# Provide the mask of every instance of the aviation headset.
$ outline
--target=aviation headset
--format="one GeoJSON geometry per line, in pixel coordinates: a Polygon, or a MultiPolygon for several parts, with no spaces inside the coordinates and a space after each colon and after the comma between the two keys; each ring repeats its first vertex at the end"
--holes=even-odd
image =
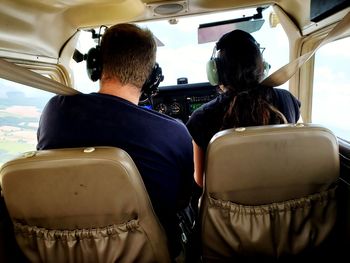
{"type": "MultiPolygon", "coordinates": [[[[90,79],[95,82],[101,78],[102,69],[101,52],[101,43],[100,45],[102,34],[99,33],[97,37],[98,37],[98,43],[96,47],[91,48],[88,52],[86,56],[86,63],[87,73],[90,79]]],[[[158,63],[155,63],[151,72],[148,78],[143,85],[141,92],[148,97],[153,95],[157,93],[159,84],[165,78],[162,74],[162,70],[158,63]]]]}
{"type": "MultiPolygon", "coordinates": [[[[215,86],[221,84],[222,82],[222,78],[220,75],[221,70],[220,68],[221,64],[220,63],[220,59],[216,57],[216,53],[223,48],[224,45],[225,47],[230,40],[231,42],[233,37],[231,33],[235,31],[230,31],[232,32],[227,33],[221,37],[214,47],[212,55],[209,61],[207,62],[206,67],[207,78],[211,85],[215,86]]],[[[247,41],[250,41],[260,49],[260,45],[255,40],[255,39],[245,32],[240,30],[234,30],[244,32],[245,36],[249,36],[244,38],[246,42],[247,41]]],[[[264,60],[263,59],[264,75],[263,79],[264,78],[268,75],[269,69],[272,67],[269,63],[264,60]]],[[[243,33],[238,32],[241,34],[243,33]]]]}

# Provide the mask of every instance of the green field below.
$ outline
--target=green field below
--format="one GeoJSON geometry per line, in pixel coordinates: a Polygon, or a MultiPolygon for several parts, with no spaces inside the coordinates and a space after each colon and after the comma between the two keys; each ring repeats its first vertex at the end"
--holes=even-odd
{"type": "Polygon", "coordinates": [[[36,149],[36,145],[32,144],[18,142],[2,141],[4,142],[0,142],[0,166],[7,161],[26,151],[32,151],[36,149]]]}
{"type": "Polygon", "coordinates": [[[36,149],[36,145],[34,144],[23,143],[19,142],[14,142],[7,141],[3,142],[0,142],[0,150],[5,151],[12,154],[21,153],[21,152],[34,150],[36,149]]]}

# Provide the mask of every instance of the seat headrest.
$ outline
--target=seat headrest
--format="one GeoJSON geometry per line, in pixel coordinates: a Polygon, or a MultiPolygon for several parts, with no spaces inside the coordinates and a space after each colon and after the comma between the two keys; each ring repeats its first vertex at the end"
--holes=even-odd
{"type": "Polygon", "coordinates": [[[297,198],[327,189],[335,182],[339,174],[339,167],[338,144],[336,136],[329,130],[321,126],[309,124],[287,124],[231,129],[217,133],[212,139],[208,147],[205,175],[205,190],[211,195],[217,198],[248,205],[256,205],[287,200],[297,198]]]}
{"type": "Polygon", "coordinates": [[[20,220],[24,219],[28,224],[53,229],[64,229],[91,228],[123,223],[136,218],[148,208],[150,203],[147,192],[137,169],[129,155],[121,149],[110,147],[97,147],[93,148],[80,148],[51,150],[28,152],[21,157],[6,163],[1,170],[2,178],[1,178],[5,199],[11,218],[20,220]]]}

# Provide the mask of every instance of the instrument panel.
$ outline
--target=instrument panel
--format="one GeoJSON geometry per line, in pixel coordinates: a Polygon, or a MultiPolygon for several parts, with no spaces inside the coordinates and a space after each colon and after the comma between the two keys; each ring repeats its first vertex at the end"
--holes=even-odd
{"type": "Polygon", "coordinates": [[[200,107],[203,104],[210,101],[216,97],[218,93],[217,87],[210,85],[210,83],[197,83],[195,84],[181,84],[173,86],[167,86],[159,88],[159,92],[152,98],[153,103],[150,103],[148,100],[140,103],[139,105],[148,108],[152,109],[160,113],[165,114],[172,117],[180,120],[185,123],[187,122],[193,111],[200,107]]]}

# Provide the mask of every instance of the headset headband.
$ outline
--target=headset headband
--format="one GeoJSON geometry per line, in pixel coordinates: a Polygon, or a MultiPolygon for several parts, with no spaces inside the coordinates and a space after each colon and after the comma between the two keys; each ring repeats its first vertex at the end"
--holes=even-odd
{"type": "Polygon", "coordinates": [[[242,30],[237,30],[234,30],[223,35],[216,44],[216,50],[220,50],[224,48],[226,47],[224,46],[230,45],[246,43],[252,43],[259,48],[260,48],[260,46],[258,42],[256,41],[252,35],[242,30]]]}

